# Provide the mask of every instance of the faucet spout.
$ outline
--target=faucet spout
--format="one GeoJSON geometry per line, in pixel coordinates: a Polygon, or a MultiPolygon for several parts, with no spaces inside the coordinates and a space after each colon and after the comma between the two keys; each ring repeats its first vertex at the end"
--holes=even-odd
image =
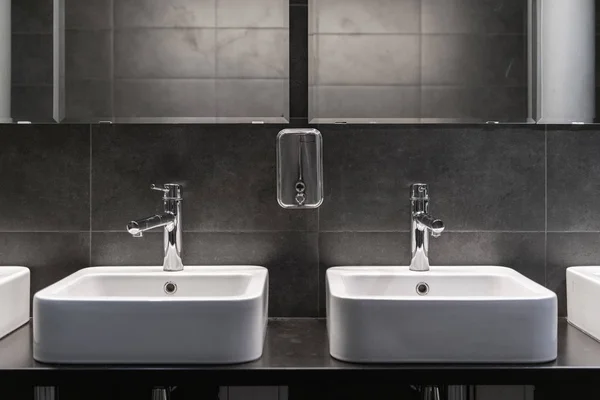
{"type": "Polygon", "coordinates": [[[416,221],[418,229],[425,230],[430,230],[432,237],[439,237],[445,228],[443,221],[439,219],[435,218],[428,214],[424,213],[419,213],[414,217],[416,221]]]}
{"type": "Polygon", "coordinates": [[[157,228],[164,227],[171,231],[173,230],[176,222],[176,216],[171,213],[165,213],[161,214],[155,215],[137,220],[132,221],[127,224],[127,231],[135,237],[141,237],[144,232],[157,228]]]}
{"type": "Polygon", "coordinates": [[[441,235],[445,228],[443,221],[430,215],[428,210],[429,208],[429,200],[428,185],[424,184],[413,184],[411,187],[411,250],[411,258],[410,271],[429,271],[430,268],[428,255],[429,251],[429,234],[431,231],[431,236],[435,238],[441,235]]]}

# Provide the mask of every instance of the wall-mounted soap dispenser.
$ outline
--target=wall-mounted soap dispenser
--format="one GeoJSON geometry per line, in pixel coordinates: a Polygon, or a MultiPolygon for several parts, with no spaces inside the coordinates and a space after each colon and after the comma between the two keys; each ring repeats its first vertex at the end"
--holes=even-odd
{"type": "Polygon", "coordinates": [[[320,132],[315,129],[283,129],[277,136],[277,193],[280,206],[287,209],[310,209],[317,208],[323,203],[323,170],[322,137],[320,132]]]}

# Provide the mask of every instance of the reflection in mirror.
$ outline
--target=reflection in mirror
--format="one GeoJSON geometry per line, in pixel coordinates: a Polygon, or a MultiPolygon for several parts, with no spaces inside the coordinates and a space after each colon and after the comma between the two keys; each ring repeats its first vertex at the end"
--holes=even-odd
{"type": "Polygon", "coordinates": [[[596,65],[596,19],[595,0],[537,0],[536,15],[537,27],[539,68],[537,72],[537,97],[536,116],[539,123],[593,123],[596,115],[596,81],[595,77],[596,65]]]}
{"type": "Polygon", "coordinates": [[[11,39],[12,35],[11,28],[11,0],[0,0],[0,123],[7,123],[12,122],[10,106],[11,92],[11,39]]]}
{"type": "Polygon", "coordinates": [[[530,54],[531,28],[528,17],[531,12],[531,0],[311,0],[309,30],[309,89],[310,119],[315,122],[532,122],[532,80],[530,54]]]}
{"type": "Polygon", "coordinates": [[[71,0],[55,0],[55,17],[59,31],[55,36],[55,116],[58,121],[91,122],[103,121],[120,122],[288,122],[289,62],[289,5],[287,0],[97,0],[93,1],[71,0]]]}

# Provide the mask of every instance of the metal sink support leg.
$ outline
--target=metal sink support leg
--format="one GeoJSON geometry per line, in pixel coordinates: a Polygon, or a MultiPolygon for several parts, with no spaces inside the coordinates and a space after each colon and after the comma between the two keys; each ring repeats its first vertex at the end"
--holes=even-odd
{"type": "Polygon", "coordinates": [[[447,400],[469,400],[473,398],[471,394],[472,386],[462,385],[451,385],[447,387],[447,400]]]}
{"type": "Polygon", "coordinates": [[[152,396],[151,400],[170,400],[170,394],[172,389],[171,388],[163,387],[154,387],[152,391],[152,396]]]}
{"type": "Polygon", "coordinates": [[[469,400],[473,398],[470,394],[471,392],[471,387],[464,385],[450,385],[448,386],[444,385],[440,386],[436,385],[430,385],[426,386],[418,386],[417,389],[419,391],[421,400],[469,400]]]}
{"type": "Polygon", "coordinates": [[[37,386],[35,387],[34,388],[34,400],[58,400],[57,392],[56,387],[43,387],[37,386]]]}
{"type": "Polygon", "coordinates": [[[421,399],[424,400],[442,400],[440,394],[440,390],[438,386],[423,386],[421,389],[421,399]]]}

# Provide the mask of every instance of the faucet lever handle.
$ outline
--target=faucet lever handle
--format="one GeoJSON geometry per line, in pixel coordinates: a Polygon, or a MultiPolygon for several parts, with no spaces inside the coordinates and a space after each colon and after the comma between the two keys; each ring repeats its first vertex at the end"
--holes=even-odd
{"type": "Polygon", "coordinates": [[[180,184],[169,183],[169,184],[162,185],[165,187],[160,187],[154,184],[152,184],[150,188],[163,193],[163,200],[174,200],[181,201],[183,198],[183,190],[180,184]]]}
{"type": "Polygon", "coordinates": [[[429,200],[429,188],[427,184],[421,183],[416,183],[411,185],[410,190],[410,200],[429,200]]]}
{"type": "Polygon", "coordinates": [[[163,188],[156,186],[158,185],[152,184],[150,187],[151,191],[152,190],[160,191],[164,193],[168,193],[169,191],[169,189],[167,188],[163,188]]]}

